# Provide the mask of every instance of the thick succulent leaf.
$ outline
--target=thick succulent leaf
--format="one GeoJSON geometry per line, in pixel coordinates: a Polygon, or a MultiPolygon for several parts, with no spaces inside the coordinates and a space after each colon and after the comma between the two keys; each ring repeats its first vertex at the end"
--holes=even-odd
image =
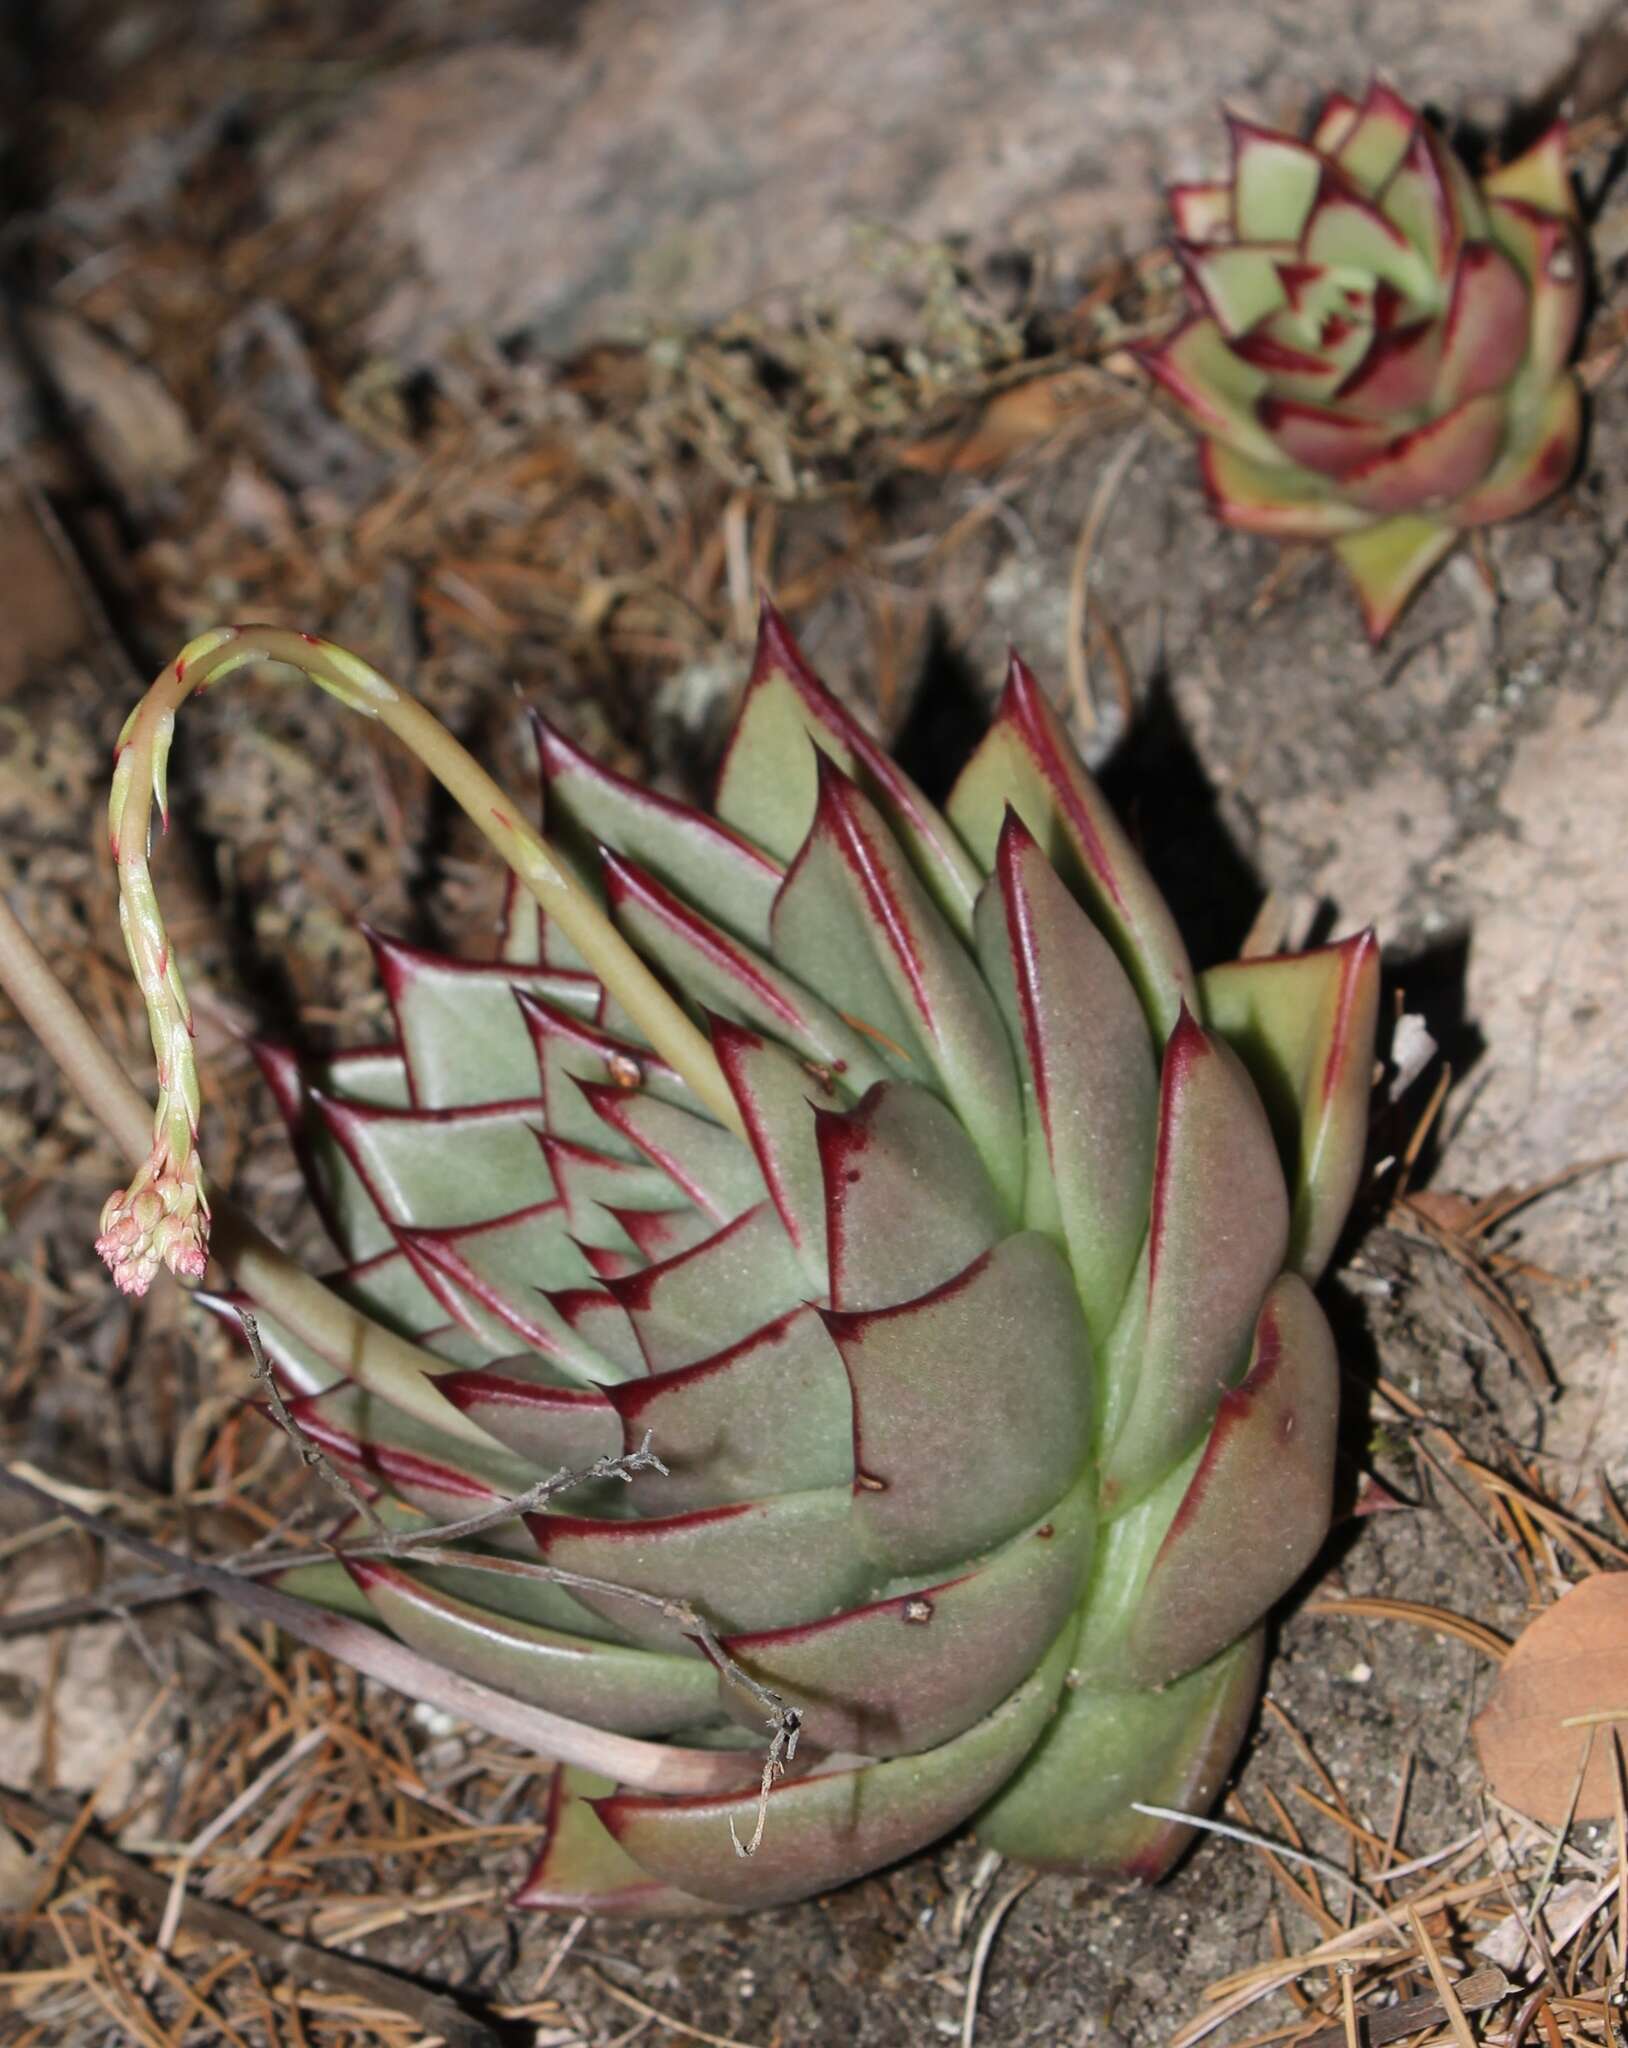
{"type": "Polygon", "coordinates": [[[848,1370],[854,1396],[855,1513],[875,1554],[898,1573],[941,1569],[1000,1542],[1043,1514],[1069,1490],[1089,1451],[1093,1419],[1093,1381],[1089,1338],[1067,1262],[1048,1237],[1027,1231],[1006,1239],[952,1281],[913,1302],[873,1312],[827,1314],[826,1321],[848,1370]]]}
{"type": "MultiPolygon", "coordinates": [[[[926,1585],[811,1624],[730,1637],[724,1647],[752,1675],[802,1711],[804,1738],[824,1751],[883,1756],[917,1753],[949,1741],[989,1713],[1033,1671],[1064,1629],[1083,1586],[1094,1536],[1094,1481],[1086,1479],[1036,1526],[950,1580],[926,1585]]],[[[761,1726],[761,1704],[726,1682],[720,1690],[738,1719],[761,1726]]]]}
{"type": "Polygon", "coordinates": [[[1463,242],[1486,236],[1486,213],[1474,186],[1453,152],[1428,124],[1421,121],[1406,155],[1378,197],[1381,210],[1423,256],[1436,275],[1449,275],[1463,242]]]}
{"type": "Polygon", "coordinates": [[[1376,644],[1385,636],[1420,583],[1454,546],[1457,536],[1454,527],[1441,520],[1411,512],[1367,526],[1334,541],[1334,550],[1356,587],[1370,640],[1376,644]]]}
{"type": "Polygon", "coordinates": [[[1519,369],[1528,349],[1528,289],[1518,269],[1495,243],[1484,241],[1467,245],[1460,258],[1442,331],[1443,345],[1436,392],[1437,404],[1449,408],[1476,396],[1501,390],[1519,369]]]}
{"type": "Polygon", "coordinates": [[[542,1474],[557,1468],[583,1469],[599,1460],[620,1454],[624,1448],[620,1417],[601,1389],[554,1385],[543,1378],[537,1361],[524,1356],[496,1364],[448,1374],[436,1382],[441,1393],[499,1442],[542,1474]]]}
{"type": "Polygon", "coordinates": [[[1011,1003],[1009,1020],[1027,1070],[1057,1201],[1058,1217],[1095,1351],[1100,1357],[1120,1307],[1147,1228],[1159,1100],[1159,1072],[1141,1003],[1113,952],[1041,851],[1017,812],[1009,812],[998,843],[996,873],[979,906],[980,950],[991,985],[1011,1003]]]}
{"type": "Polygon", "coordinates": [[[1430,403],[1440,376],[1444,344],[1444,325],[1438,320],[1397,327],[1376,334],[1369,349],[1336,394],[1338,409],[1356,416],[1364,425],[1383,425],[1385,432],[1395,432],[1399,417],[1418,411],[1430,403]]]}
{"type": "Polygon", "coordinates": [[[840,1310],[872,1310],[911,1300],[950,1280],[997,1241],[1006,1226],[1002,1206],[960,1122],[938,1097],[908,1082],[879,1082],[850,1113],[819,1111],[815,1119],[825,1205],[831,1305],[840,1310]]]}
{"type": "Polygon", "coordinates": [[[715,921],[755,945],[762,945],[780,873],[779,865],[735,833],[692,808],[633,783],[600,766],[534,712],[533,717],[550,826],[563,822],[587,843],[607,845],[636,862],[715,921]]]}
{"type": "Polygon", "coordinates": [[[1415,109],[1390,87],[1377,80],[1370,87],[1355,121],[1330,153],[1341,170],[1366,194],[1378,194],[1406,157],[1420,121],[1415,109]]]}
{"type": "MultiPolygon", "coordinates": [[[[291,1049],[255,1041],[250,1047],[283,1117],[297,1161],[329,1239],[342,1258],[352,1263],[373,1257],[392,1245],[391,1229],[361,1174],[331,1135],[312,1098],[319,1084],[319,1072],[305,1066],[291,1049]]],[[[343,1098],[388,1110],[409,1106],[405,1063],[393,1049],[382,1048],[368,1069],[368,1078],[383,1079],[387,1071],[391,1084],[371,1095],[347,1089],[343,1098]]],[[[320,1078],[329,1081],[336,1060],[320,1078]]],[[[346,1060],[345,1068],[354,1068],[358,1062],[346,1060]]]]}
{"type": "Polygon", "coordinates": [[[694,1097],[674,1071],[644,1049],[581,1018],[521,992],[516,1001],[531,1039],[543,1110],[541,1121],[552,1134],[628,1160],[640,1155],[631,1141],[606,1129],[583,1091],[584,1084],[628,1091],[648,1091],[662,1100],[694,1111],[694,1097]]]}
{"type": "Polygon", "coordinates": [[[801,845],[815,814],[817,756],[804,735],[861,787],[880,812],[942,912],[958,930],[967,931],[980,877],[948,824],[905,773],[848,714],[814,674],[779,612],[765,601],[760,616],[758,641],[745,701],[720,772],[715,805],[718,816],[789,862],[801,845]]]}
{"type": "Polygon", "coordinates": [[[1314,209],[1302,243],[1302,255],[1308,263],[1360,270],[1394,287],[1406,303],[1425,311],[1437,306],[1440,286],[1422,257],[1375,206],[1335,187],[1325,192],[1314,209]]]}
{"type": "Polygon", "coordinates": [[[955,783],[946,809],[985,872],[992,871],[1008,808],[1017,813],[1045,854],[1083,901],[1125,968],[1160,1039],[1169,1032],[1184,1000],[1196,1000],[1193,971],[1167,904],[1069,742],[1061,724],[1032,673],[1014,655],[996,719],[955,783]]]}
{"type": "Polygon", "coordinates": [[[636,1640],[670,1650],[690,1643],[679,1622],[614,1590],[622,1587],[675,1602],[689,1602],[720,1632],[733,1633],[807,1621],[856,1603],[870,1592],[875,1569],[861,1550],[848,1487],[833,1487],[657,1518],[602,1520],[564,1513],[540,1513],[525,1518],[540,1554],[550,1566],[606,1583],[606,1591],[572,1588],[581,1602],[614,1622],[636,1640]]]}
{"type": "Polygon", "coordinates": [[[889,1071],[878,1051],[825,1003],[780,968],[698,916],[651,877],[615,856],[606,856],[607,891],[616,920],[639,950],[704,1009],[776,1038],[814,1066],[830,1070],[859,1092],[889,1071]]]}
{"type": "Polygon", "coordinates": [[[737,1343],[690,1366],[654,1374],[608,1391],[619,1422],[617,1449],[636,1447],[648,1431],[667,1472],[635,1474],[628,1496],[637,1513],[672,1513],[746,1501],[777,1493],[850,1486],[854,1476],[851,1394],[843,1362],[815,1310],[799,1305],[737,1343]]]}
{"type": "Polygon", "coordinates": [[[1577,220],[1578,210],[1568,168],[1568,135],[1564,122],[1554,124],[1521,156],[1483,177],[1482,189],[1490,199],[1516,203],[1569,220],[1577,220]]]}
{"type": "Polygon", "coordinates": [[[1231,145],[1235,232],[1240,241],[1298,243],[1324,175],[1324,163],[1316,150],[1301,142],[1230,114],[1227,119],[1231,145]]]}
{"type": "Polygon", "coordinates": [[[1488,206],[1492,231],[1500,246],[1525,278],[1530,295],[1526,355],[1522,381],[1537,391],[1559,376],[1571,355],[1584,303],[1585,267],[1576,229],[1565,219],[1556,218],[1513,199],[1495,199],[1488,206]]]}
{"type": "Polygon", "coordinates": [[[642,1375],[649,1370],[635,1327],[625,1307],[603,1288],[596,1285],[559,1291],[548,1296],[548,1306],[580,1346],[611,1361],[617,1370],[610,1373],[593,1372],[591,1376],[605,1385],[625,1377],[642,1375]]]}
{"type": "Polygon", "coordinates": [[[1361,114],[1360,104],[1344,93],[1336,92],[1326,96],[1312,129],[1311,144],[1320,153],[1332,156],[1349,136],[1361,114]]]}
{"type": "Polygon", "coordinates": [[[615,1380],[625,1375],[621,1349],[604,1352],[586,1341],[553,1305],[553,1297],[595,1284],[592,1266],[582,1247],[567,1234],[563,1206],[553,1202],[538,1209],[462,1229],[400,1232],[400,1243],[420,1279],[453,1319],[479,1336],[495,1357],[514,1352],[518,1339],[577,1382],[615,1380]]]}
{"type": "Polygon", "coordinates": [[[1103,1497],[1117,1508],[1142,1496],[1191,1447],[1209,1423],[1221,1393],[1239,1378],[1261,1301],[1284,1261],[1288,1238],[1289,1202],[1270,1124],[1247,1072],[1234,1053],[1184,1012],[1165,1047],[1147,1267],[1146,1319],[1135,1373],[1110,1376],[1103,1497]]]}
{"type": "Polygon", "coordinates": [[[938,912],[873,806],[839,770],[822,766],[815,821],[779,892],[772,923],[775,954],[809,985],[821,988],[844,1016],[897,1048],[903,1077],[942,1086],[998,1191],[1015,1217],[1021,1197],[1021,1102],[1011,1046],[988,990],[960,938],[938,912]]]}
{"type": "Polygon", "coordinates": [[[808,1297],[805,1275],[772,1205],[765,1202],[722,1228],[699,1247],[610,1283],[610,1290],[631,1319],[651,1372],[662,1372],[704,1360],[737,1343],[808,1297]]]}
{"type": "MultiPolygon", "coordinates": [[[[286,1405],[301,1430],[329,1457],[352,1474],[436,1520],[450,1520],[482,1512],[522,1493],[537,1475],[528,1465],[494,1443],[487,1447],[441,1433],[348,1381],[318,1395],[297,1397],[286,1405]]],[[[489,1539],[496,1547],[521,1549],[523,1533],[518,1522],[497,1527],[489,1539]]]]}
{"type": "Polygon", "coordinates": [[[1176,253],[1198,298],[1229,340],[1246,334],[1259,323],[1289,304],[1279,267],[1297,254],[1293,242],[1252,243],[1177,243],[1176,253]]]}
{"type": "MultiPolygon", "coordinates": [[[[398,1241],[391,1250],[326,1275],[324,1284],[344,1301],[414,1342],[422,1332],[439,1328],[445,1317],[445,1301],[427,1284],[419,1267],[398,1241]]],[[[336,1358],[335,1362],[345,1366],[349,1361],[336,1358]]]]}
{"type": "Polygon", "coordinates": [[[718,1223],[730,1221],[765,1198],[766,1190],[752,1153],[732,1133],[700,1115],[674,1105],[648,1091],[580,1083],[580,1092],[602,1123],[628,1141],[651,1165],[659,1167],[696,1208],[718,1223]]]}
{"type": "Polygon", "coordinates": [[[650,1875],[728,1906],[774,1905],[839,1885],[918,1850],[958,1825],[1004,1783],[1035,1743],[1053,1712],[1067,1658],[1067,1641],[1061,1641],[1036,1672],[987,1716],[955,1739],[923,1754],[781,1783],[770,1792],[762,1844],[750,1862],[735,1853],[729,1825],[745,1840],[755,1827],[757,1796],[665,1799],[625,1793],[597,1802],[595,1810],[623,1849],[650,1875]]]}
{"type": "Polygon", "coordinates": [[[1550,384],[1530,409],[1513,410],[1509,435],[1503,454],[1483,481],[1453,507],[1453,517],[1460,526],[1487,524],[1518,516],[1545,500],[1566,483],[1575,467],[1581,444],[1583,424],[1582,397],[1575,378],[1565,374],[1550,384]]]}
{"type": "Polygon", "coordinates": [[[1208,1665],[1161,1691],[1065,1689],[1059,1711],[1026,1762],[976,1819],[977,1836],[987,1847],[1046,1869],[1152,1883],[1167,1874],[1195,1831],[1134,1812],[1132,1801],[1203,1814],[1214,1804],[1249,1726],[1263,1665],[1263,1638],[1258,1631],[1208,1665]]]}
{"type": "Polygon", "coordinates": [[[1368,516],[1335,496],[1332,481],[1283,462],[1267,465],[1248,460],[1216,442],[1206,441],[1199,446],[1201,472],[1212,511],[1224,522],[1239,529],[1280,539],[1329,540],[1365,524],[1368,516]]]}
{"type": "Polygon", "coordinates": [[[1339,1371],[1333,1339],[1321,1309],[1304,1281],[1285,1273],[1265,1298],[1248,1375],[1222,1399],[1205,1451],[1150,1571],[1126,1641],[1129,1674],[1137,1685],[1161,1688],[1217,1656],[1258,1622],[1310,1564],[1327,1534],[1331,1505],[1339,1397],[1339,1371]]]}
{"type": "Polygon", "coordinates": [[[717,1709],[717,1689],[712,1674],[694,1659],[598,1644],[508,1618],[429,1587],[398,1566],[379,1560],[355,1559],[347,1567],[377,1616],[398,1638],[446,1667],[519,1699],[624,1734],[661,1735],[697,1723],[717,1709]]]}
{"type": "Polygon", "coordinates": [[[1230,239],[1232,234],[1233,208],[1233,190],[1230,180],[1200,183],[1180,183],[1168,188],[1167,196],[1177,235],[1185,242],[1199,243],[1230,239]]]}
{"type": "Polygon", "coordinates": [[[1317,402],[1330,397],[1367,342],[1353,323],[1336,332],[1345,349],[1324,352],[1319,346],[1316,331],[1308,332],[1301,316],[1289,308],[1264,320],[1256,329],[1233,342],[1235,352],[1246,362],[1269,377],[1277,395],[1317,402]]]}
{"type": "Polygon", "coordinates": [[[1246,1064],[1270,1116],[1292,1187],[1289,1263],[1314,1283],[1330,1257],[1359,1182],[1366,1138],[1379,993],[1379,949],[1372,931],[1301,955],[1224,963],[1201,977],[1206,1016],[1246,1064]]]}
{"type": "Polygon", "coordinates": [[[1330,408],[1274,397],[1262,401],[1260,416],[1279,452],[1278,458],[1333,478],[1341,478],[1388,447],[1395,433],[1394,421],[1362,418],[1330,408]]]}
{"type": "Polygon", "coordinates": [[[533,1049],[515,1003],[521,990],[587,1018],[596,1012],[602,991],[592,977],[576,973],[518,972],[509,965],[457,961],[367,930],[404,1053],[412,1104],[423,1110],[439,1110],[518,1099],[535,1093],[538,1074],[533,1049]]]}
{"type": "MultiPolygon", "coordinates": [[[[1234,351],[1217,319],[1201,314],[1189,320],[1165,340],[1136,351],[1142,366],[1196,429],[1257,460],[1272,460],[1275,449],[1256,416],[1257,403],[1268,388],[1268,378],[1234,351]]],[[[951,800],[950,821],[958,824],[951,800]]]]}
{"type": "Polygon", "coordinates": [[[599,1819],[589,1800],[612,1793],[613,1781],[561,1767],[553,1774],[543,1821],[544,1841],[526,1876],[510,1901],[511,1907],[618,1917],[658,1918],[720,1913],[722,1908],[652,1879],[621,1849],[599,1819]]]}
{"type": "Polygon", "coordinates": [[[535,1100],[490,1101],[478,1107],[443,1110],[386,1110],[339,1101],[315,1091],[311,1099],[329,1135],[364,1182],[379,1213],[392,1224],[441,1227],[480,1222],[492,1216],[532,1208],[551,1199],[556,1189],[535,1137],[540,1104],[535,1100]]]}
{"type": "Polygon", "coordinates": [[[813,1101],[820,1091],[818,1082],[795,1057],[761,1035],[717,1017],[710,1026],[712,1044],[727,1083],[738,1106],[763,1183],[814,1293],[825,1295],[828,1270],[825,1196],[813,1101]]]}
{"type": "MultiPolygon", "coordinates": [[[[643,1160],[632,1162],[611,1158],[591,1147],[577,1146],[543,1132],[535,1137],[561,1201],[571,1237],[581,1246],[637,1251],[637,1244],[619,1218],[631,1211],[663,1212],[686,1206],[682,1191],[674,1186],[663,1170],[643,1160]]],[[[539,1285],[555,1284],[539,1275],[539,1285]]]]}

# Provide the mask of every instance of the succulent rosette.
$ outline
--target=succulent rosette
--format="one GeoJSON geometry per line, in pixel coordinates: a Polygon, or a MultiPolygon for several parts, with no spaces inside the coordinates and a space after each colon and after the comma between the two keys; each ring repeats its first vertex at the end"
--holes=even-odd
{"type": "MultiPolygon", "coordinates": [[[[558,1768],[522,1904],[639,1913],[746,1908],[812,1894],[922,1848],[969,1819],[995,1848],[1049,1869],[1157,1878],[1192,1832],[1136,1803],[1200,1813],[1217,1795],[1254,1708],[1266,1613],[1314,1559],[1329,1519],[1338,1395],[1336,1351],[1312,1289],[1341,1231],[1363,1156],[1379,979],[1373,938],[1194,971],[1168,909],[1028,671],[1015,660],[996,717],[939,810],[839,706],[769,611],[710,817],[622,780],[539,723],[546,847],[461,754],[446,781],[562,916],[514,887],[498,957],[478,963],[375,937],[393,1027],[383,1043],[314,1060],[269,1047],[260,1056],[338,1254],[331,1295],[371,1320],[323,1319],[311,1290],[243,1280],[294,1421],[406,1531],[499,1510],[545,1475],[652,1446],[663,1462],[463,1539],[452,1557],[354,1556],[287,1571],[281,1591],[361,1617],[443,1673],[537,1714],[558,1768]],[[738,1855],[757,1824],[764,1707],[739,1672],[802,1716],[796,1757],[765,1798],[761,1847],[738,1855]]],[[[201,642],[161,677],[133,734],[132,788],[157,781],[181,694],[270,651],[430,752],[425,714],[352,656],[291,634],[246,628],[201,642]]],[[[157,911],[130,926],[159,1041],[187,1067],[157,911]]],[[[116,815],[126,885],[148,903],[142,818],[116,815]]]]}
{"type": "Polygon", "coordinates": [[[1223,181],[1175,186],[1170,197],[1193,312],[1171,336],[1143,353],[1145,365],[1201,435],[1204,478],[1215,513],[1230,525],[1281,539],[1328,541],[1356,583],[1371,638],[1381,639],[1413,592],[1464,531],[1525,513],[1560,488],[1574,468],[1582,429],[1581,391],[1568,365],[1584,299],[1584,263],[1561,126],[1552,127],[1528,152],[1477,181],[1429,121],[1387,86],[1376,83],[1360,104],[1338,93],[1325,102],[1306,141],[1231,117],[1232,174],[1223,181]]]}

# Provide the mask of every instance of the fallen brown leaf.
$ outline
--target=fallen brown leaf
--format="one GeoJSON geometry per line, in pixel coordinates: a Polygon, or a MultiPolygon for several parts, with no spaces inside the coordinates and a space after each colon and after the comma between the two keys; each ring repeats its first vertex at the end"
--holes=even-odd
{"type": "Polygon", "coordinates": [[[1576,1585],[1525,1629],[1502,1664],[1492,1699],[1473,1725],[1477,1747],[1491,1787],[1500,1799],[1548,1826],[1607,1819],[1615,1810],[1615,1751],[1612,1728],[1628,1727],[1628,1573],[1599,1573],[1576,1585]],[[1589,1762],[1578,1785],[1586,1752],[1589,1762]]]}

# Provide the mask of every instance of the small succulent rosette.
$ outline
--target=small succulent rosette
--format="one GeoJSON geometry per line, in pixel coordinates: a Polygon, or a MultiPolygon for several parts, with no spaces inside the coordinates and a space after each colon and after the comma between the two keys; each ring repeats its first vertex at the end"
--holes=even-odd
{"type": "Polygon", "coordinates": [[[1376,83],[1360,104],[1338,93],[1324,102],[1308,142],[1229,116],[1233,161],[1228,179],[1175,186],[1170,198],[1194,310],[1173,334],[1142,354],[1145,366],[1201,435],[1204,478],[1215,513],[1230,525],[1279,539],[1330,542],[1356,584],[1371,639],[1377,642],[1463,530],[1523,514],[1562,487],[1575,465],[1582,429],[1581,391],[1568,365],[1584,298],[1584,259],[1566,166],[1566,131],[1554,126],[1528,152],[1477,181],[1430,123],[1388,86],[1376,83]]]}

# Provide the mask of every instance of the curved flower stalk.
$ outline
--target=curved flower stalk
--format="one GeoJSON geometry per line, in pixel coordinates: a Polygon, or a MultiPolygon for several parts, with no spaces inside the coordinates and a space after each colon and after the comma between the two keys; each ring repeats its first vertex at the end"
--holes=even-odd
{"type": "Polygon", "coordinates": [[[523,1904],[641,1913],[734,1909],[807,1895],[909,1853],[970,1818],[995,1847],[1046,1867],[1156,1878],[1189,1833],[1135,1803],[1193,1812],[1215,1798],[1253,1708],[1264,1614],[1313,1559],[1328,1521],[1339,1371],[1312,1285],[1330,1256],[1360,1172],[1377,1000],[1374,940],[1194,973],[1169,912],[1027,670],[1014,661],[997,718],[939,811],[828,696],[771,610],[709,818],[610,775],[539,723],[547,844],[421,710],[340,650],[258,630],[194,644],[137,713],[114,833],[169,1097],[159,1131],[195,1104],[181,993],[133,842],[185,688],[268,652],[403,734],[482,826],[516,874],[499,958],[474,964],[374,937],[395,1026],[389,1041],[317,1062],[259,1049],[339,1258],[328,1287],[421,1358],[435,1402],[402,1400],[322,1326],[246,1283],[291,1416],[403,1528],[482,1516],[560,1466],[587,1467],[650,1439],[666,1466],[424,1557],[372,1553],[286,1572],[279,1591],[357,1615],[461,1679],[637,1746],[639,1783],[558,1769],[523,1904]],[[752,1860],[763,1687],[796,1710],[800,1735],[752,1860]],[[725,1784],[682,1791],[647,1761],[662,1749],[717,1756],[725,1784]],[[674,1601],[707,1618],[709,1637],[673,1619],[674,1601]]]}
{"type": "Polygon", "coordinates": [[[1337,93],[1323,105],[1307,142],[1229,116],[1233,167],[1224,181],[1176,186],[1169,194],[1193,311],[1173,335],[1143,353],[1144,364],[1202,437],[1201,460],[1212,508],[1225,523],[1279,539],[1328,541],[1354,581],[1372,640],[1382,639],[1414,591],[1466,530],[1520,515],[1560,489],[1574,469],[1582,431],[1581,389],[1567,367],[1584,299],[1584,257],[1567,169],[1565,127],[1556,125],[1523,156],[1476,181],[1430,123],[1389,87],[1376,82],[1360,105],[1337,93]]]}

